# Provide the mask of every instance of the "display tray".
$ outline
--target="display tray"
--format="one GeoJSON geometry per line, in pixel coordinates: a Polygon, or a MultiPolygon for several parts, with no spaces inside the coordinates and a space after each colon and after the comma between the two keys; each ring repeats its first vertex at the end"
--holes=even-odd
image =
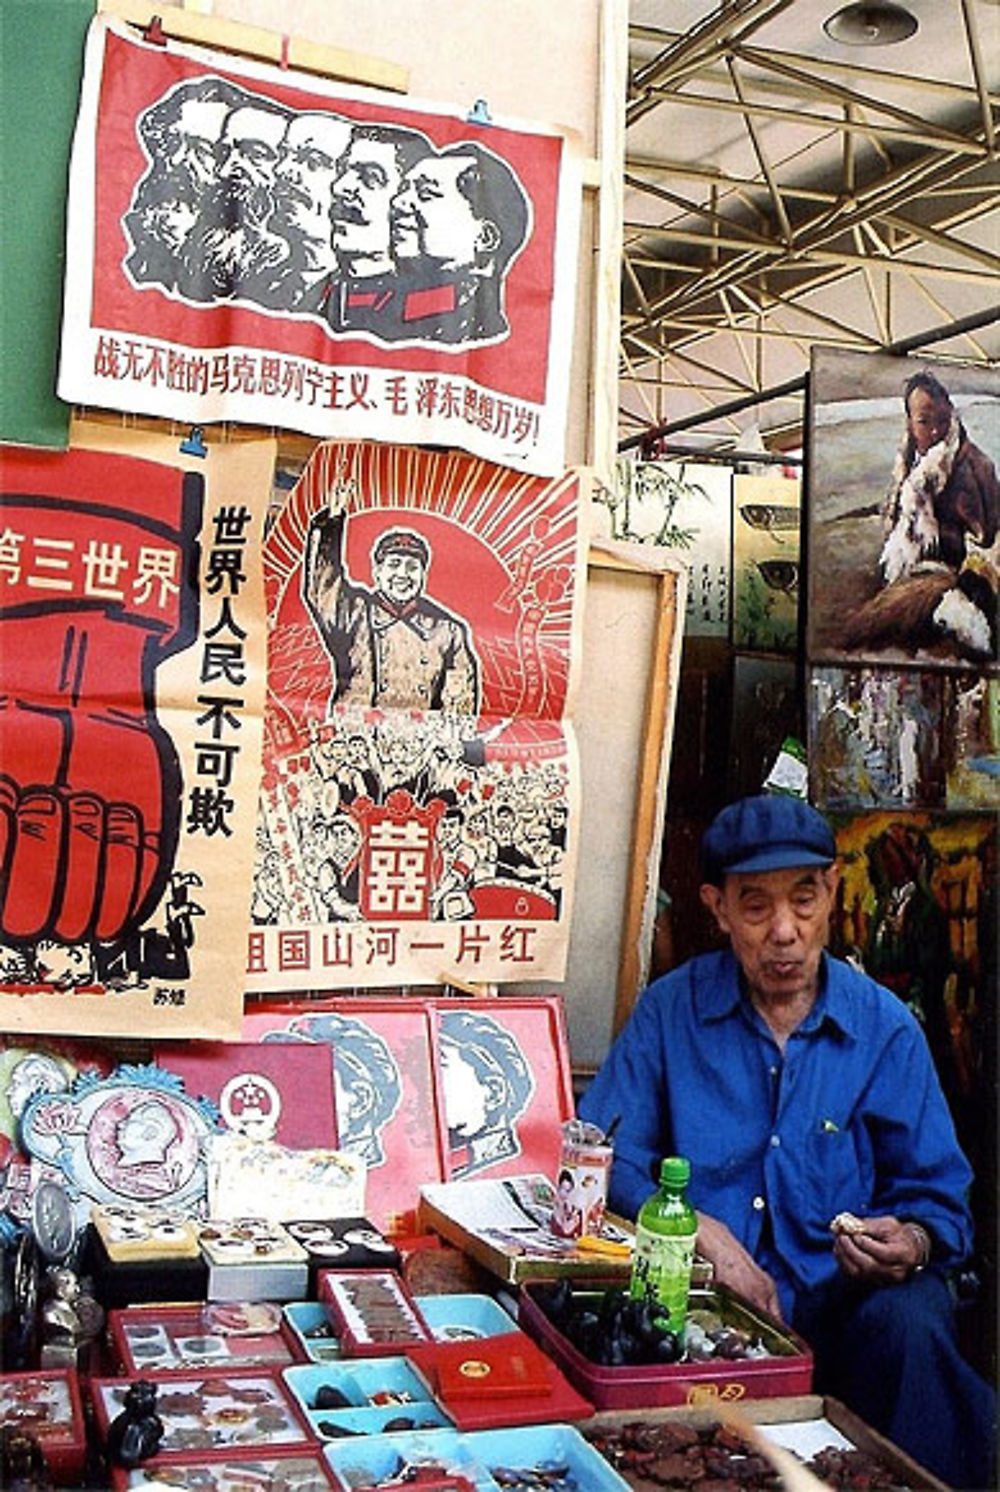
{"type": "Polygon", "coordinates": [[[425,1185],[421,1188],[418,1221],[422,1228],[436,1232],[504,1282],[518,1284],[533,1278],[550,1278],[556,1275],[577,1279],[613,1278],[625,1284],[630,1276],[634,1227],[627,1220],[606,1213],[599,1248],[590,1239],[584,1247],[579,1240],[559,1239],[548,1227],[556,1192],[550,1179],[540,1172],[502,1178],[425,1185]]]}
{"type": "Polygon", "coordinates": [[[304,1248],[292,1238],[282,1226],[262,1218],[245,1217],[234,1219],[207,1219],[199,1227],[199,1243],[209,1268],[207,1291],[209,1299],[224,1301],[286,1301],[304,1298],[308,1289],[308,1257],[304,1248]]]}
{"type": "Polygon", "coordinates": [[[471,1293],[454,1293],[441,1295],[416,1295],[414,1299],[435,1340],[446,1342],[477,1339],[509,1333],[515,1324],[510,1315],[491,1296],[471,1293]]]}
{"type": "Polygon", "coordinates": [[[628,1492],[628,1484],[570,1425],[554,1424],[465,1433],[441,1431],[414,1436],[394,1435],[378,1436],[364,1442],[339,1443],[326,1446],[325,1454],[342,1492],[354,1492],[390,1484],[388,1478],[404,1476],[409,1467],[437,1465],[442,1471],[442,1480],[429,1485],[467,1489],[471,1492],[494,1492],[513,1485],[572,1486],[583,1492],[628,1492]],[[554,1482],[553,1467],[564,1470],[564,1479],[554,1482]],[[511,1474],[521,1472],[526,1480],[512,1483],[511,1474]],[[531,1484],[527,1479],[532,1472],[536,1478],[531,1484]]]}
{"type": "Polygon", "coordinates": [[[114,1351],[123,1374],[245,1371],[248,1367],[263,1366],[283,1367],[304,1359],[306,1354],[284,1319],[280,1307],[270,1302],[215,1302],[194,1306],[149,1306],[109,1312],[108,1327],[114,1351]]]}
{"type": "MultiPolygon", "coordinates": [[[[156,1412],[165,1429],[157,1454],[144,1464],[154,1465],[176,1453],[261,1448],[315,1444],[315,1439],[295,1400],[278,1374],[263,1369],[247,1373],[171,1375],[143,1373],[143,1379],[157,1384],[156,1412]]],[[[120,1378],[91,1380],[92,1402],[101,1439],[106,1444],[110,1424],[123,1409],[125,1395],[133,1379],[120,1378]]]]}
{"type": "Polygon", "coordinates": [[[425,1378],[404,1357],[345,1360],[339,1363],[300,1365],[284,1370],[284,1380],[316,1437],[328,1440],[407,1429],[419,1430],[450,1426],[452,1422],[437,1403],[425,1378]],[[410,1421],[405,1426],[393,1421],[410,1421]],[[332,1402],[324,1404],[324,1395],[332,1402]]]}
{"type": "MultiPolygon", "coordinates": [[[[739,1415],[773,1435],[782,1445],[805,1437],[811,1444],[822,1438],[827,1424],[859,1450],[878,1459],[889,1470],[900,1489],[907,1488],[915,1492],[948,1492],[947,1486],[868,1425],[838,1400],[813,1393],[792,1396],[741,1400],[738,1410],[739,1415]]],[[[702,1406],[666,1407],[627,1411],[602,1411],[579,1425],[580,1432],[593,1444],[629,1425],[640,1424],[643,1430],[655,1431],[660,1426],[682,1425],[707,1430],[720,1422],[710,1398],[702,1406]]],[[[627,1485],[634,1492],[659,1492],[664,1483],[634,1472],[622,1471],[627,1485]]]]}
{"type": "Polygon", "coordinates": [[[145,1258],[119,1262],[111,1258],[97,1229],[90,1223],[86,1231],[83,1271],[93,1279],[95,1296],[106,1310],[158,1303],[198,1302],[206,1300],[209,1275],[207,1262],[199,1253],[199,1257],[145,1258]]]}
{"type": "Polygon", "coordinates": [[[38,1441],[53,1479],[61,1484],[73,1483],[82,1475],[86,1457],[86,1433],[77,1374],[73,1369],[0,1374],[0,1427],[23,1430],[38,1441]]]}
{"type": "Polygon", "coordinates": [[[163,1492],[164,1487],[197,1488],[199,1492],[265,1492],[320,1492],[324,1489],[336,1489],[338,1485],[319,1447],[312,1449],[273,1450],[263,1454],[255,1450],[170,1457],[168,1472],[163,1458],[147,1468],[143,1466],[131,1469],[113,1468],[111,1484],[113,1492],[163,1492]]]}
{"type": "Polygon", "coordinates": [[[296,1340],[303,1359],[320,1363],[340,1360],[343,1355],[338,1337],[325,1304],[318,1301],[287,1302],[283,1308],[286,1324],[296,1340]]]}
{"type": "MultiPolygon", "coordinates": [[[[539,1295],[554,1284],[550,1281],[526,1281],[519,1296],[519,1321],[560,1366],[572,1384],[600,1410],[679,1405],[695,1402],[700,1394],[716,1394],[730,1400],[806,1393],[812,1388],[813,1358],[807,1344],[787,1327],[765,1315],[722,1286],[691,1293],[691,1308],[715,1309],[726,1324],[758,1334],[773,1356],[755,1359],[683,1361],[667,1365],[603,1366],[588,1359],[549,1319],[539,1303],[539,1295]]],[[[593,1296],[595,1304],[603,1298],[604,1286],[597,1290],[573,1286],[573,1301],[593,1296]]]]}
{"type": "Polygon", "coordinates": [[[402,1278],[391,1270],[371,1271],[322,1270],[319,1276],[319,1298],[329,1310],[344,1356],[397,1355],[405,1346],[433,1340],[432,1335],[402,1278]]]}

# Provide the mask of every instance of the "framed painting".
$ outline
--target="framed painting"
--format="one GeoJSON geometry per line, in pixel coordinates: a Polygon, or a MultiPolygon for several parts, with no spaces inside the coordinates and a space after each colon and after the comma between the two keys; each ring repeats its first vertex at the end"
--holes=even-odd
{"type": "Polygon", "coordinates": [[[754,476],[740,474],[734,478],[733,521],[733,608],[732,635],[735,648],[768,652],[795,653],[798,641],[800,584],[800,480],[782,475],[754,476]]]}
{"type": "Polygon", "coordinates": [[[811,800],[826,810],[852,811],[878,807],[903,809],[944,807],[945,801],[945,726],[942,673],[929,670],[876,668],[812,668],[808,685],[808,732],[811,800]]]}
{"type": "Polygon", "coordinates": [[[998,668],[997,633],[998,538],[1000,495],[996,466],[1000,451],[1000,372],[951,364],[945,370],[915,359],[814,349],[810,382],[809,520],[807,534],[808,588],[806,642],[808,661],[842,664],[889,663],[995,672],[998,668]]]}

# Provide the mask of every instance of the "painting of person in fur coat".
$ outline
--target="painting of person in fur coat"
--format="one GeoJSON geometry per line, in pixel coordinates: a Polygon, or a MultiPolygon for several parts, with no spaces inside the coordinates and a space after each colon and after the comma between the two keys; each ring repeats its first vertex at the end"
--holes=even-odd
{"type": "Polygon", "coordinates": [[[926,648],[973,663],[986,664],[997,660],[997,606],[1000,577],[1000,482],[992,459],[971,440],[946,387],[931,370],[923,369],[909,376],[903,388],[904,428],[881,513],[882,541],[878,561],[879,590],[846,616],[841,641],[846,650],[869,651],[888,648],[913,653],[926,648]]]}
{"type": "Polygon", "coordinates": [[[929,371],[920,371],[908,378],[904,390],[906,430],[896,458],[891,485],[883,512],[885,543],[879,560],[886,584],[911,573],[924,560],[937,560],[957,571],[966,559],[966,536],[970,536],[979,547],[988,548],[996,536],[1000,514],[1000,485],[992,460],[970,440],[943,384],[929,371]]]}

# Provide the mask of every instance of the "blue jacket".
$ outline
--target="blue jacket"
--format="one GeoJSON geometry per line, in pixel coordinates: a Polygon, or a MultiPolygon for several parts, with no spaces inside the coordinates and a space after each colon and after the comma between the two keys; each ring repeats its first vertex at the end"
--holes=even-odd
{"type": "Polygon", "coordinates": [[[608,1205],[631,1218],[654,1187],[660,1157],[681,1154],[692,1162],[689,1194],[694,1206],[721,1220],[777,1282],[783,1309],[790,1314],[798,1292],[821,1285],[838,1272],[831,1250],[830,1220],[840,1211],[914,1218],[933,1234],[935,1262],[958,1264],[971,1249],[971,1222],[966,1199],[972,1171],[960,1149],[923,1033],[901,1000],[872,979],[824,953],[816,1004],[782,1051],[741,989],[739,965],[730,951],[699,956],[648,986],[580,1104],[580,1116],[606,1127],[619,1114],[608,1205]]]}

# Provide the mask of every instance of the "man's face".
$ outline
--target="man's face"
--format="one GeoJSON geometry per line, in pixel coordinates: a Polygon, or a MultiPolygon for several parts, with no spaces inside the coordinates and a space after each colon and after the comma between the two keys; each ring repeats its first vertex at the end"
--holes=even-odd
{"type": "Polygon", "coordinates": [[[329,216],[332,186],[335,178],[338,160],[348,136],[349,126],[342,121],[318,114],[295,117],[289,123],[274,171],[277,214],[283,223],[298,231],[302,236],[327,243],[330,236],[329,216]]]}
{"type": "Polygon", "coordinates": [[[179,253],[198,216],[197,209],[191,201],[178,193],[168,194],[162,200],[150,206],[143,215],[143,225],[151,237],[175,254],[179,253]]]}
{"type": "Polygon", "coordinates": [[[707,884],[701,888],[702,901],[710,908],[723,932],[727,934],[751,989],[768,1001],[782,1001],[815,994],[821,955],[827,940],[837,876],[835,867],[795,867],[765,872],[727,874],[722,889],[707,884]]]}
{"type": "Polygon", "coordinates": [[[375,589],[386,598],[397,606],[405,605],[416,598],[422,591],[425,577],[424,565],[418,555],[391,550],[373,565],[373,578],[375,589]]]}
{"type": "Polygon", "coordinates": [[[331,856],[336,864],[342,868],[350,861],[356,851],[358,843],[358,834],[351,823],[336,821],[331,825],[329,847],[331,856]]]}
{"type": "Polygon", "coordinates": [[[919,453],[923,454],[947,435],[951,414],[951,406],[945,401],[935,399],[923,389],[917,388],[910,393],[908,404],[908,428],[919,453]]]}
{"type": "Polygon", "coordinates": [[[400,184],[400,174],[394,146],[390,142],[358,137],[351,142],[341,162],[340,169],[333,186],[331,212],[333,245],[342,256],[384,256],[388,264],[390,240],[389,225],[390,203],[400,184]]]}
{"type": "Polygon", "coordinates": [[[216,147],[221,135],[229,107],[222,101],[187,99],[181,104],[177,120],[172,133],[170,151],[166,160],[172,170],[184,171],[191,183],[203,188],[216,178],[216,147]]]}
{"type": "Polygon", "coordinates": [[[473,1064],[465,1058],[457,1045],[443,1038],[439,1045],[444,1102],[447,1127],[454,1134],[467,1138],[480,1132],[485,1128],[496,1097],[489,1084],[482,1081],[473,1064]]]}
{"type": "Polygon", "coordinates": [[[459,189],[458,178],[475,161],[470,155],[442,158],[426,157],[408,171],[392,203],[391,218],[393,252],[400,260],[427,259],[447,270],[473,265],[486,240],[485,225],[474,215],[471,204],[459,189]]]}
{"type": "Polygon", "coordinates": [[[271,185],[282,139],[285,131],[285,120],[282,116],[249,106],[236,109],[227,118],[219,146],[220,160],[218,175],[220,180],[240,179],[249,186],[257,187],[271,185]]]}

